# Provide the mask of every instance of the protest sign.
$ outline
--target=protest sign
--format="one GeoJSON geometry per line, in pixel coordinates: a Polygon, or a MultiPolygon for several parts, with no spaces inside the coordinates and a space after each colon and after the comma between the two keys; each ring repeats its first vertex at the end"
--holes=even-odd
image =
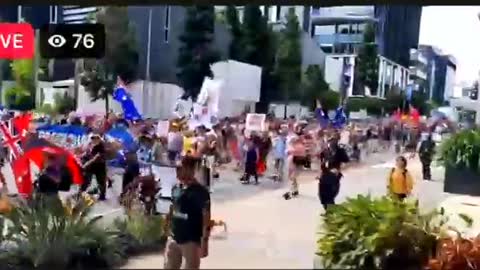
{"type": "Polygon", "coordinates": [[[170,123],[167,119],[166,121],[159,121],[157,125],[156,131],[156,135],[159,137],[166,137],[168,134],[170,123]]]}
{"type": "Polygon", "coordinates": [[[246,129],[250,131],[264,131],[265,129],[265,123],[266,115],[264,114],[260,114],[248,113],[246,117],[246,129]]]}

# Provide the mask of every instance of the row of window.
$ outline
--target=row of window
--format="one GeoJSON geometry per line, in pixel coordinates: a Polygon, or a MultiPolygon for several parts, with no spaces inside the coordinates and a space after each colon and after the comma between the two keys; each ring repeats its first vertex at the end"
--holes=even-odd
{"type": "Polygon", "coordinates": [[[314,28],[314,35],[322,35],[343,34],[360,34],[364,33],[367,24],[365,23],[355,23],[351,24],[344,24],[322,25],[316,25],[314,28]]]}

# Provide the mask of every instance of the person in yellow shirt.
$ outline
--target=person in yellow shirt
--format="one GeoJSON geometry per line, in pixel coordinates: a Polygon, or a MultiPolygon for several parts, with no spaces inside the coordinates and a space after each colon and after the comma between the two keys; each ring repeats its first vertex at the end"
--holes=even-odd
{"type": "Polygon", "coordinates": [[[188,130],[184,132],[183,145],[183,151],[182,155],[184,156],[189,155],[193,155],[194,153],[194,146],[195,140],[193,132],[188,130]]]}
{"type": "Polygon", "coordinates": [[[391,195],[395,198],[402,200],[411,194],[413,187],[413,179],[411,175],[407,169],[407,160],[404,156],[399,156],[396,160],[396,167],[392,169],[389,175],[388,180],[388,190],[391,195]]]}

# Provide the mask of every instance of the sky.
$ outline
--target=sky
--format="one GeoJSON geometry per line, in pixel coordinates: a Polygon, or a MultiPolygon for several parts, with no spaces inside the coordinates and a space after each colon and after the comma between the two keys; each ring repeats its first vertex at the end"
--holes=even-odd
{"type": "Polygon", "coordinates": [[[480,10],[480,6],[431,6],[423,8],[420,30],[420,44],[433,45],[441,49],[444,53],[453,55],[457,60],[457,68],[456,79],[457,83],[463,81],[472,82],[479,77],[480,67],[480,21],[478,17],[480,10]]]}

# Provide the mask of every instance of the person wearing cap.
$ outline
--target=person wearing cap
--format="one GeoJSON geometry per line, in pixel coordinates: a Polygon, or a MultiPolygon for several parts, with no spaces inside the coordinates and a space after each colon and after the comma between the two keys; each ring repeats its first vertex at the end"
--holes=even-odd
{"type": "Polygon", "coordinates": [[[327,210],[329,206],[335,204],[335,199],[338,194],[340,187],[340,181],[343,176],[341,172],[342,165],[349,162],[349,158],[345,150],[338,146],[338,137],[334,135],[328,139],[328,145],[326,149],[320,154],[321,166],[321,174],[319,182],[318,191],[318,195],[321,203],[325,210],[327,210]]]}
{"type": "Polygon", "coordinates": [[[86,191],[91,183],[92,176],[95,176],[100,191],[99,200],[102,201],[106,199],[107,178],[106,163],[106,157],[105,159],[106,151],[105,146],[100,135],[96,134],[90,135],[91,142],[91,146],[87,154],[86,159],[87,161],[82,165],[85,170],[85,177],[83,185],[82,183],[81,191],[86,191]]]}

